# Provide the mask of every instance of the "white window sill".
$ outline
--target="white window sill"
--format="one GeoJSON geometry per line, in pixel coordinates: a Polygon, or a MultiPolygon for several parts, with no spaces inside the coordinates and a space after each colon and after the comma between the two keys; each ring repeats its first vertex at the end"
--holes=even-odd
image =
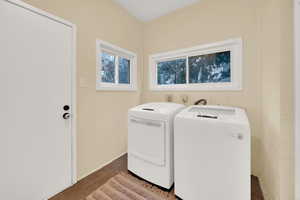
{"type": "Polygon", "coordinates": [[[240,84],[224,83],[209,83],[207,84],[187,84],[167,85],[155,85],[149,89],[153,90],[151,91],[225,91],[223,90],[230,91],[238,91],[242,90],[242,85],[240,84]]]}
{"type": "Polygon", "coordinates": [[[127,86],[118,85],[114,86],[97,86],[96,90],[99,91],[125,91],[134,92],[138,90],[137,88],[131,86],[127,86]]]}

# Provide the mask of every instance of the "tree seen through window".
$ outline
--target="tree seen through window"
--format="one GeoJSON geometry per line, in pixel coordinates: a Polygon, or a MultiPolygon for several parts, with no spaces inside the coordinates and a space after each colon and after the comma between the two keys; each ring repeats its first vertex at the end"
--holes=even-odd
{"type": "Polygon", "coordinates": [[[179,84],[185,84],[186,82],[186,59],[177,59],[175,60],[159,62],[157,65],[157,80],[159,85],[179,84]]]}

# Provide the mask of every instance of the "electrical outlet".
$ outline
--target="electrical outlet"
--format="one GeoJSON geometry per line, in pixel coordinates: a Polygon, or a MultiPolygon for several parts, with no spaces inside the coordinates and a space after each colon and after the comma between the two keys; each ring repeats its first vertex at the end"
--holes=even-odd
{"type": "Polygon", "coordinates": [[[182,95],[180,96],[181,102],[182,103],[186,105],[187,103],[188,105],[189,99],[188,95],[182,95]]]}
{"type": "Polygon", "coordinates": [[[166,101],[169,102],[173,102],[173,95],[169,94],[168,93],[165,97],[166,101]]]}

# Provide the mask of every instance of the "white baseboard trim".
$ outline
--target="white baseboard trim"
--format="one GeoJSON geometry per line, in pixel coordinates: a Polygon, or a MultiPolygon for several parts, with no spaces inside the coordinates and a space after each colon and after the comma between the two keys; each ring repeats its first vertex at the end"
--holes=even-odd
{"type": "Polygon", "coordinates": [[[93,170],[92,170],[86,174],[78,178],[78,181],[88,176],[97,171],[101,169],[107,165],[118,159],[124,155],[128,153],[126,152],[124,152],[122,153],[109,161],[103,164],[97,168],[93,170]]]}

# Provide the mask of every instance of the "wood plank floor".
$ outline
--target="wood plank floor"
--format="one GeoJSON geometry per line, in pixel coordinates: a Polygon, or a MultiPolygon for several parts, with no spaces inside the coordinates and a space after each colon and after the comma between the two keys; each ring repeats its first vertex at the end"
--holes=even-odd
{"type": "MultiPolygon", "coordinates": [[[[49,200],[83,200],[87,195],[91,193],[106,182],[109,179],[121,171],[127,171],[127,155],[124,155],[103,168],[97,171],[83,179],[71,187],[53,197],[49,200]]],[[[259,181],[257,177],[252,176],[251,186],[252,184],[251,193],[251,200],[264,200],[261,189],[259,183],[259,181]]]]}

